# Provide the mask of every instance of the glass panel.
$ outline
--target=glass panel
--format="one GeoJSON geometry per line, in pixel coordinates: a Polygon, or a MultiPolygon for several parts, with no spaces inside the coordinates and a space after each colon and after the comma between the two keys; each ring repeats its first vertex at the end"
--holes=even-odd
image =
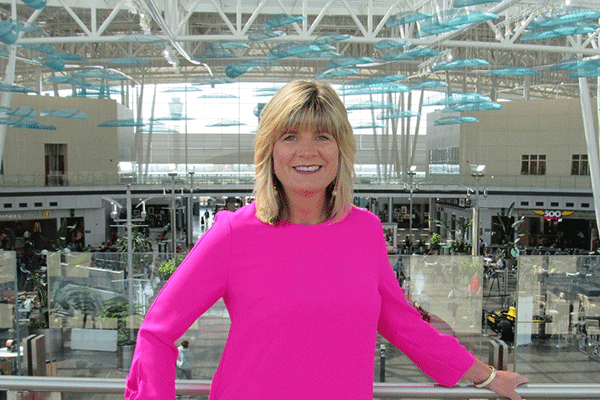
{"type": "Polygon", "coordinates": [[[598,340],[600,315],[597,309],[600,289],[597,285],[600,269],[599,256],[539,256],[519,256],[517,286],[517,315],[515,353],[516,371],[527,375],[533,383],[544,383],[549,382],[546,374],[539,374],[534,372],[543,360],[544,354],[551,352],[553,360],[563,360],[573,367],[561,369],[561,373],[552,375],[552,383],[584,383],[589,377],[588,373],[596,374],[600,372],[599,354],[600,344],[598,340]]]}

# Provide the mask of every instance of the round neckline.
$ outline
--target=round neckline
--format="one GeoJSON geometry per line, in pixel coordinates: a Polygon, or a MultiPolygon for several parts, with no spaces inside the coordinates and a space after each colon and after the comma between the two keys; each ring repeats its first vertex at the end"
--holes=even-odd
{"type": "Polygon", "coordinates": [[[309,228],[310,227],[317,227],[324,226],[335,225],[346,220],[354,210],[355,207],[352,205],[350,209],[346,215],[341,219],[336,222],[335,217],[319,223],[315,224],[305,224],[295,223],[288,221],[284,219],[281,220],[281,224],[282,226],[305,227],[309,228]]]}

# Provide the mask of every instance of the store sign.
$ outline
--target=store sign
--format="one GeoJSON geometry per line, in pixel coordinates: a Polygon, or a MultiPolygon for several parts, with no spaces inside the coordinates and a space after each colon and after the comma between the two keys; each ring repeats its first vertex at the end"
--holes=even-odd
{"type": "Polygon", "coordinates": [[[43,213],[43,217],[51,217],[51,211],[49,210],[44,210],[43,213]]]}
{"type": "Polygon", "coordinates": [[[553,222],[555,224],[562,222],[562,217],[564,216],[568,216],[574,213],[571,211],[549,210],[534,210],[535,213],[539,215],[543,215],[543,216],[545,220],[553,222]]]}
{"type": "Polygon", "coordinates": [[[8,213],[6,214],[0,214],[0,220],[17,220],[22,219],[22,214],[8,213]]]}

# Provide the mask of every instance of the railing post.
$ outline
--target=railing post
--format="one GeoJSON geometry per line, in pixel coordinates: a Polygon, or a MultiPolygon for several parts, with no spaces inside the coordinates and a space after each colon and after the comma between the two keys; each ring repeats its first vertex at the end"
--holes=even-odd
{"type": "Polygon", "coordinates": [[[489,354],[488,363],[496,369],[499,370],[507,370],[508,366],[508,346],[504,341],[492,339],[489,343],[489,354]]]}
{"type": "Polygon", "coordinates": [[[18,391],[8,390],[7,393],[7,400],[32,400],[34,399],[33,394],[32,392],[24,391],[18,391]]]}
{"type": "Polygon", "coordinates": [[[385,382],[385,360],[386,356],[385,351],[386,353],[386,348],[385,344],[381,344],[380,347],[380,382],[385,382]]]}

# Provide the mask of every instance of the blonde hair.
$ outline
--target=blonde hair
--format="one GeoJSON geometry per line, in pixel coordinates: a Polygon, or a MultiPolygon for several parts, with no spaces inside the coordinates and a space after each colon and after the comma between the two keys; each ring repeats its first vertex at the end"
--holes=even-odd
{"type": "Polygon", "coordinates": [[[263,109],[255,141],[255,189],[257,216],[263,222],[274,225],[278,224],[289,210],[281,184],[274,174],[272,156],[274,144],[282,133],[292,130],[305,129],[317,132],[326,132],[334,136],[339,150],[339,164],[336,177],[326,190],[328,209],[328,219],[332,218],[336,221],[343,218],[351,208],[353,198],[354,162],[356,147],[352,128],[348,120],[346,108],[337,94],[328,84],[314,81],[295,80],[282,87],[263,109]]]}

